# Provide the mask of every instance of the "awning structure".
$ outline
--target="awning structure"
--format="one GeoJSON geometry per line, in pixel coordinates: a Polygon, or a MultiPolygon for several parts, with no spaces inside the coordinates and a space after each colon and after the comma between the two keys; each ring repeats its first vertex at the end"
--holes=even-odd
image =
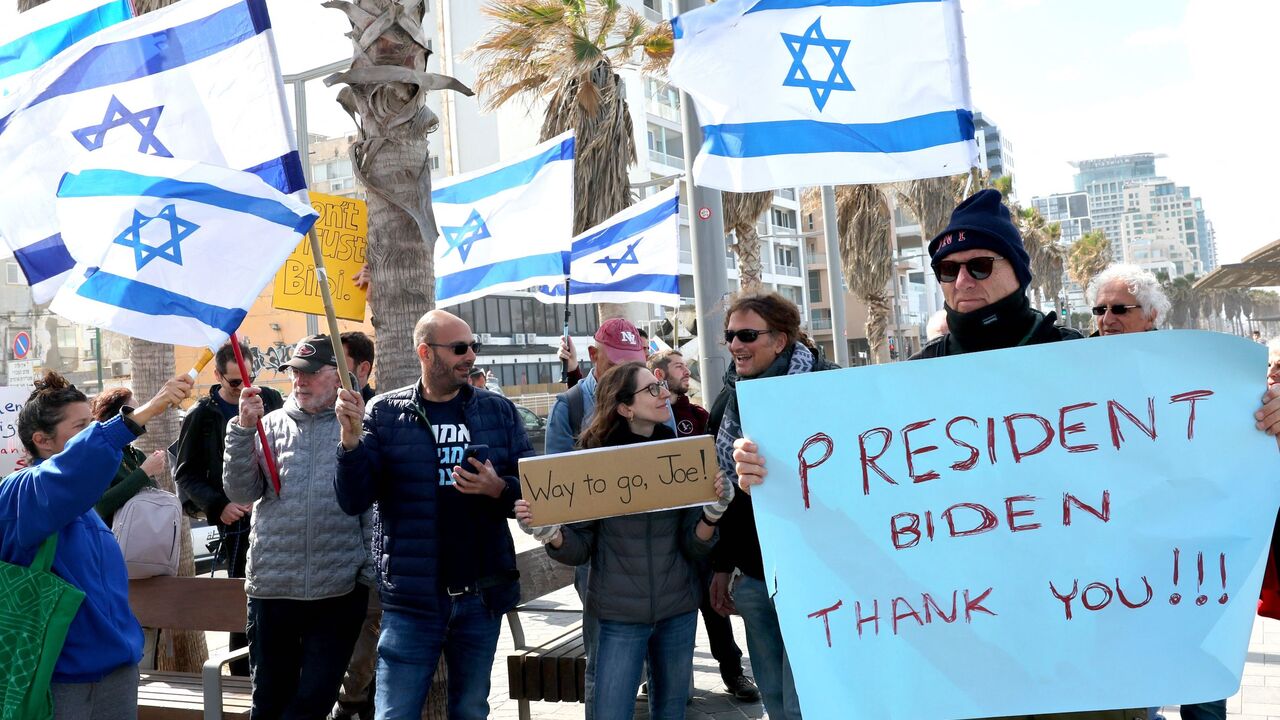
{"type": "Polygon", "coordinates": [[[1280,240],[1277,240],[1244,257],[1240,263],[1222,265],[1198,280],[1193,287],[1198,290],[1280,286],[1280,240]]]}

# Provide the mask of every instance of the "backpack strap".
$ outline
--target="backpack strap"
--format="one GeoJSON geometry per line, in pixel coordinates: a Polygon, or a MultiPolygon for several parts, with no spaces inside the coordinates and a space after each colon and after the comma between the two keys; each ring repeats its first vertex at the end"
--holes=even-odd
{"type": "Polygon", "coordinates": [[[30,567],[33,570],[46,572],[50,571],[52,566],[57,547],[58,533],[56,532],[51,535],[43,542],[30,567]]]}
{"type": "Polygon", "coordinates": [[[568,419],[572,436],[576,440],[580,434],[582,425],[585,415],[585,398],[581,388],[581,384],[577,384],[566,392],[566,399],[569,415],[568,419]]]}

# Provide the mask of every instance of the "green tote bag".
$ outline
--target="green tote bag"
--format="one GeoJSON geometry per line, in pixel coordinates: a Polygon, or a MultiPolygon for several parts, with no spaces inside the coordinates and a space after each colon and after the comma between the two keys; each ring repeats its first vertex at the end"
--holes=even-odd
{"type": "Polygon", "coordinates": [[[58,542],[56,532],[43,543],[30,567],[26,567],[0,562],[0,720],[46,720],[53,717],[50,681],[69,628],[84,598],[84,593],[50,571],[58,542]]]}

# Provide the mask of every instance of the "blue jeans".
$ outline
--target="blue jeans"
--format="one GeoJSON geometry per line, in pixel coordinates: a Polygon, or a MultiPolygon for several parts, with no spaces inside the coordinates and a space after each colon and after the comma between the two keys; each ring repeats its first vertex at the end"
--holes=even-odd
{"type": "Polygon", "coordinates": [[[744,575],[739,578],[733,592],[733,601],[745,624],[748,649],[752,670],[770,720],[800,720],[802,716],[791,670],[786,652],[775,607],[764,582],[744,575]]]}
{"type": "Polygon", "coordinates": [[[471,593],[455,597],[441,596],[439,614],[415,614],[384,607],[380,638],[378,642],[375,699],[377,720],[419,720],[442,651],[448,668],[448,717],[452,720],[484,720],[489,714],[488,698],[491,672],[500,631],[501,617],[490,612],[479,595],[471,593]]]}
{"type": "Polygon", "coordinates": [[[587,703],[593,710],[595,720],[632,720],[635,709],[637,688],[640,682],[644,660],[649,659],[649,717],[653,720],[683,720],[692,676],[692,662],[698,614],[695,610],[651,624],[627,623],[600,619],[596,651],[596,674],[593,692],[587,703]]]}
{"type": "MultiPolygon", "coordinates": [[[[585,697],[589,698],[593,697],[595,670],[595,651],[599,629],[599,622],[594,612],[588,607],[587,594],[590,567],[588,563],[575,567],[575,589],[583,605],[583,622],[582,626],[587,663],[584,675],[584,687],[585,697]]],[[[585,709],[584,720],[594,720],[594,712],[593,703],[587,702],[585,709]]]]}

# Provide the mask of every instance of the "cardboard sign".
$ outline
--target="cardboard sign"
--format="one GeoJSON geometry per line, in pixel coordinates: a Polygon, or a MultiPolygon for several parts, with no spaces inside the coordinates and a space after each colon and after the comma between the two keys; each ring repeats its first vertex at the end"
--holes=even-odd
{"type": "Polygon", "coordinates": [[[1161,331],[739,383],[743,427],[767,458],[768,479],[751,493],[767,577],[777,579],[774,597],[804,716],[942,720],[1174,705],[1227,698],[1239,687],[1280,493],[1280,456],[1274,439],[1255,429],[1253,414],[1265,389],[1266,349],[1237,337],[1194,331],[1161,331]]]}
{"type": "Polygon", "coordinates": [[[18,436],[17,429],[18,415],[33,390],[29,387],[8,387],[0,386],[0,478],[5,476],[26,465],[26,452],[18,436]]]}
{"type": "Polygon", "coordinates": [[[717,499],[715,476],[717,468],[713,438],[708,435],[609,448],[601,448],[554,455],[520,459],[519,466],[523,498],[529,502],[535,523],[540,526],[565,523],[710,503],[717,499]]]}
{"type": "MultiPolygon", "coordinates": [[[[323,251],[326,271],[337,317],[362,322],[365,316],[366,293],[354,285],[353,280],[365,263],[367,239],[367,207],[363,201],[352,198],[310,193],[311,204],[321,216],[314,226],[323,251]]],[[[272,303],[275,308],[321,315],[325,312],[309,237],[304,237],[275,276],[272,303]]]]}

